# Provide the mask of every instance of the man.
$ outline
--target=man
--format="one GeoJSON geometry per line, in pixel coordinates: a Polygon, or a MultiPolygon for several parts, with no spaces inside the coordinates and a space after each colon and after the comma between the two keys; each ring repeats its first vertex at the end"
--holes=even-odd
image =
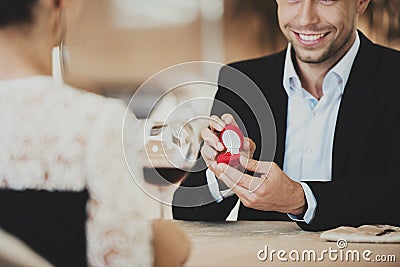
{"type": "MultiPolygon", "coordinates": [[[[241,201],[238,219],[249,220],[295,220],[305,230],[322,230],[344,225],[356,226],[369,223],[400,224],[400,215],[393,209],[398,200],[397,195],[400,188],[400,167],[398,153],[400,149],[400,109],[398,103],[400,95],[400,53],[371,43],[357,28],[358,18],[368,6],[369,0],[277,0],[280,28],[289,42],[287,50],[274,55],[232,64],[231,66],[249,76],[260,89],[270,105],[276,126],[277,142],[273,163],[262,158],[260,162],[242,157],[241,164],[250,171],[261,174],[260,178],[250,176],[224,164],[216,164],[215,157],[222,148],[215,133],[221,130],[225,124],[235,123],[234,118],[227,114],[210,124],[212,130],[204,130],[202,134],[205,144],[202,149],[202,155],[211,171],[234,192],[235,196],[226,197],[223,201],[194,208],[174,208],[174,217],[179,219],[196,220],[224,220],[239,197],[241,201]]],[[[235,95],[221,86],[215,99],[224,102],[238,112],[245,125],[248,135],[258,145],[261,140],[252,116],[235,95]]],[[[205,181],[204,173],[197,173],[188,178],[184,186],[196,186],[205,181]]],[[[248,155],[253,155],[250,141],[245,147],[248,155]]],[[[214,106],[213,114],[221,115],[225,112],[214,106]]],[[[175,200],[183,197],[179,189],[175,195],[175,200]]],[[[256,148],[255,159],[264,148],[256,148]]],[[[220,81],[227,79],[221,70],[220,81]]]]}

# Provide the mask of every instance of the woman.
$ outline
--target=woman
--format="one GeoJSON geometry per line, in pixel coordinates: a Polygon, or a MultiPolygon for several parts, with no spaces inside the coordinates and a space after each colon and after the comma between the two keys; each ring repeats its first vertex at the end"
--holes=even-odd
{"type": "MultiPolygon", "coordinates": [[[[66,30],[66,21],[71,20],[76,14],[71,12],[77,4],[76,0],[1,0],[0,6],[0,188],[5,190],[24,191],[28,190],[63,191],[71,191],[78,192],[87,189],[89,196],[86,225],[87,259],[89,266],[152,266],[177,266],[185,263],[189,250],[189,243],[185,235],[174,223],[158,221],[152,223],[146,220],[144,195],[131,178],[125,164],[121,140],[123,119],[126,108],[122,103],[54,82],[51,76],[51,52],[53,47],[60,45],[66,30]]],[[[143,142],[137,139],[140,126],[137,120],[132,116],[125,121],[125,133],[133,138],[124,144],[126,149],[139,149],[143,142]]],[[[131,170],[136,179],[143,179],[138,162],[131,162],[136,168],[131,170]]],[[[41,219],[45,221],[54,214],[41,214],[41,219]]],[[[30,205],[30,201],[25,200],[24,205],[30,205]]],[[[8,203],[11,209],[16,203],[8,203]]],[[[52,259],[54,264],[63,264],[52,259]]],[[[49,251],[53,244],[47,244],[49,251]]],[[[59,207],[58,212],[65,207],[59,207]]],[[[31,224],[36,222],[25,222],[31,224]]]]}

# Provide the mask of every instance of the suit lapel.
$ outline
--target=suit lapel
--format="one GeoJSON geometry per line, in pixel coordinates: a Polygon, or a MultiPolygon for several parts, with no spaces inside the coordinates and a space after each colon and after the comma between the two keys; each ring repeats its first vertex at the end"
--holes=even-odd
{"type": "Polygon", "coordinates": [[[360,32],[359,33],[361,42],[358,54],[353,65],[347,84],[344,91],[339,109],[336,125],[333,148],[332,177],[333,179],[337,179],[343,175],[343,165],[346,159],[346,155],[354,139],[362,121],[365,117],[365,113],[370,102],[375,86],[374,75],[377,64],[378,58],[374,50],[373,44],[360,32]]]}

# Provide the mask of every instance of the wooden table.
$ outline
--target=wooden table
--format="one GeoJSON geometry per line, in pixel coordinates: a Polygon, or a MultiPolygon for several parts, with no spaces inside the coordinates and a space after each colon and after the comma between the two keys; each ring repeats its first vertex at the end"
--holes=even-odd
{"type": "Polygon", "coordinates": [[[339,249],[336,242],[328,242],[319,238],[320,233],[302,231],[294,222],[253,222],[247,221],[211,223],[212,222],[183,222],[178,222],[187,233],[192,242],[192,249],[190,257],[186,267],[240,267],[263,266],[378,266],[400,266],[400,244],[370,244],[348,243],[346,248],[339,249]],[[374,261],[377,255],[388,258],[388,255],[394,255],[396,262],[380,262],[374,261]],[[259,251],[265,249],[267,245],[268,257],[265,261],[257,259],[265,257],[265,253],[259,251]],[[372,262],[366,262],[362,256],[365,250],[370,250],[372,254],[367,251],[365,255],[372,262]],[[287,254],[281,254],[281,260],[277,257],[278,250],[283,250],[287,254]],[[331,249],[332,261],[329,257],[328,252],[321,254],[324,249],[328,251],[331,249]],[[310,249],[316,252],[316,261],[314,261],[313,255],[310,249]],[[271,261],[270,254],[272,250],[276,250],[271,261]],[[357,261],[357,254],[356,249],[360,256],[360,261],[357,261]],[[294,260],[299,252],[299,261],[294,260]],[[325,259],[318,262],[319,257],[325,259]],[[341,254],[343,260],[339,259],[341,254]],[[337,254],[337,260],[334,259],[337,254]],[[304,261],[302,258],[304,253],[304,261]]]}

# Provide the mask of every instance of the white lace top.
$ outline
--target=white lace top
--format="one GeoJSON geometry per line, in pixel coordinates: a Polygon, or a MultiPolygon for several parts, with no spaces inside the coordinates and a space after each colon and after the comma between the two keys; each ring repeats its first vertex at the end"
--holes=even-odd
{"type": "MultiPolygon", "coordinates": [[[[95,267],[108,266],[151,266],[153,262],[151,223],[146,219],[145,210],[144,195],[130,175],[124,159],[122,145],[122,126],[126,107],[121,102],[90,93],[81,91],[66,85],[57,85],[50,76],[38,76],[16,80],[0,81],[0,187],[16,189],[74,190],[79,191],[87,187],[91,199],[88,204],[87,238],[88,262],[95,267]]],[[[138,138],[141,127],[133,115],[127,119],[124,135],[131,136],[124,144],[126,149],[130,150],[130,167],[139,165],[137,154],[131,151],[137,151],[141,143],[138,138]]],[[[130,168],[135,179],[143,179],[139,168],[130,168]]]]}

